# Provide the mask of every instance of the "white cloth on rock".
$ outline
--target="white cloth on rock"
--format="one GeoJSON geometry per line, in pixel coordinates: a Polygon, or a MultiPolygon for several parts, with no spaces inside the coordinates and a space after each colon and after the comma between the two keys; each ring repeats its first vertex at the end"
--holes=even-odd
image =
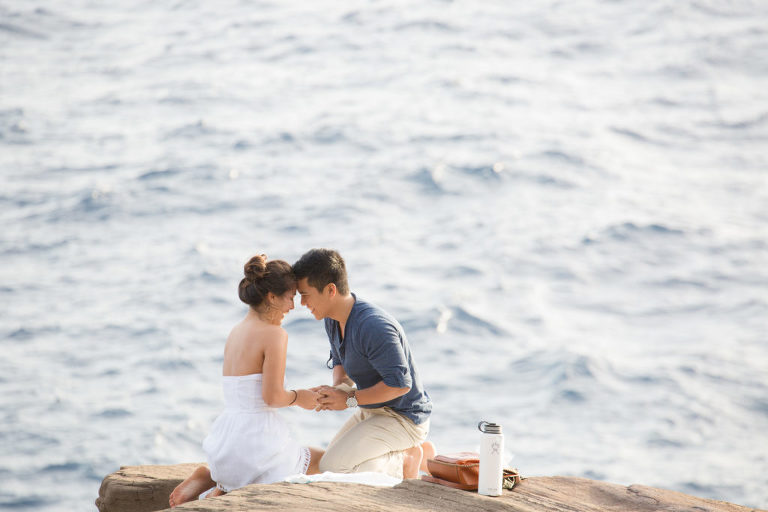
{"type": "Polygon", "coordinates": [[[401,479],[379,472],[340,473],[326,471],[322,473],[313,475],[299,474],[289,476],[284,481],[290,483],[336,482],[356,483],[384,487],[391,487],[402,482],[401,479]]]}

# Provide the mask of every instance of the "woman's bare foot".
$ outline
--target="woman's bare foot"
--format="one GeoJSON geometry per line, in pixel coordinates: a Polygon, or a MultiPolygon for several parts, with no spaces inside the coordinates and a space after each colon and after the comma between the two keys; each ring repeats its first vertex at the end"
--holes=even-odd
{"type": "Polygon", "coordinates": [[[191,475],[173,490],[169,498],[169,503],[172,508],[197,498],[201,493],[215,486],[215,482],[211,479],[210,470],[205,466],[199,466],[191,475]]]}
{"type": "Polygon", "coordinates": [[[411,448],[405,451],[403,465],[403,479],[413,479],[417,478],[423,455],[422,447],[420,445],[411,448]]]}
{"type": "Polygon", "coordinates": [[[426,441],[421,444],[422,452],[422,457],[419,469],[425,473],[430,474],[427,464],[427,460],[435,457],[436,453],[436,449],[433,443],[429,441],[426,441]]]}

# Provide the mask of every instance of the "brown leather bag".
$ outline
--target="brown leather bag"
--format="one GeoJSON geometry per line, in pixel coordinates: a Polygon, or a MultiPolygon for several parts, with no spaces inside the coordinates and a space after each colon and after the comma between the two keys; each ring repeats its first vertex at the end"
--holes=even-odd
{"type": "Polygon", "coordinates": [[[437,455],[432,459],[427,459],[427,464],[428,470],[431,476],[423,475],[422,480],[464,490],[476,490],[478,486],[479,466],[479,454],[472,452],[460,452],[455,454],[437,455]]]}
{"type": "MultiPolygon", "coordinates": [[[[478,489],[479,465],[479,454],[474,452],[461,452],[453,454],[439,455],[427,460],[427,466],[431,476],[426,475],[420,476],[422,480],[458,489],[473,491],[478,489]]],[[[517,469],[505,469],[503,471],[503,487],[510,490],[522,480],[517,469]]]]}

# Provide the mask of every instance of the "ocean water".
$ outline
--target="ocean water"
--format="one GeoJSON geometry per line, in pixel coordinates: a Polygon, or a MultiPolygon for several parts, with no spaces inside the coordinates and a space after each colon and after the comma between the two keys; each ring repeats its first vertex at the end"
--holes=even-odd
{"type": "MultiPolygon", "coordinates": [[[[441,452],[477,449],[479,420],[499,421],[506,435],[508,462],[526,475],[575,475],[625,484],[638,483],[768,509],[768,3],[748,0],[474,2],[434,1],[305,2],[164,0],[121,2],[10,0],[0,7],[0,510],[91,510],[103,477],[125,465],[203,461],[201,442],[221,406],[219,378],[224,338],[245,311],[235,292],[245,260],[258,251],[293,263],[309,247],[335,247],[346,257],[353,291],[391,311],[404,325],[434,408],[431,437],[441,452]]],[[[324,330],[298,303],[289,317],[288,386],[301,387],[330,382],[324,330]]],[[[301,441],[325,446],[348,413],[286,411],[301,441]]]]}

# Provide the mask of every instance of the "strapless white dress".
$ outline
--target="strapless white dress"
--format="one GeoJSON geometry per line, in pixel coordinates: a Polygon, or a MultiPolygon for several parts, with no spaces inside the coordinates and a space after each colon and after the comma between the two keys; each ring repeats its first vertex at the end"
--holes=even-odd
{"type": "Polygon", "coordinates": [[[252,483],[272,483],[280,481],[288,476],[306,472],[310,461],[309,449],[299,445],[291,436],[287,423],[278,415],[277,410],[266,405],[262,397],[262,373],[240,376],[223,376],[223,386],[225,409],[213,423],[210,433],[203,442],[203,447],[211,473],[211,477],[219,488],[227,492],[252,483]]]}

